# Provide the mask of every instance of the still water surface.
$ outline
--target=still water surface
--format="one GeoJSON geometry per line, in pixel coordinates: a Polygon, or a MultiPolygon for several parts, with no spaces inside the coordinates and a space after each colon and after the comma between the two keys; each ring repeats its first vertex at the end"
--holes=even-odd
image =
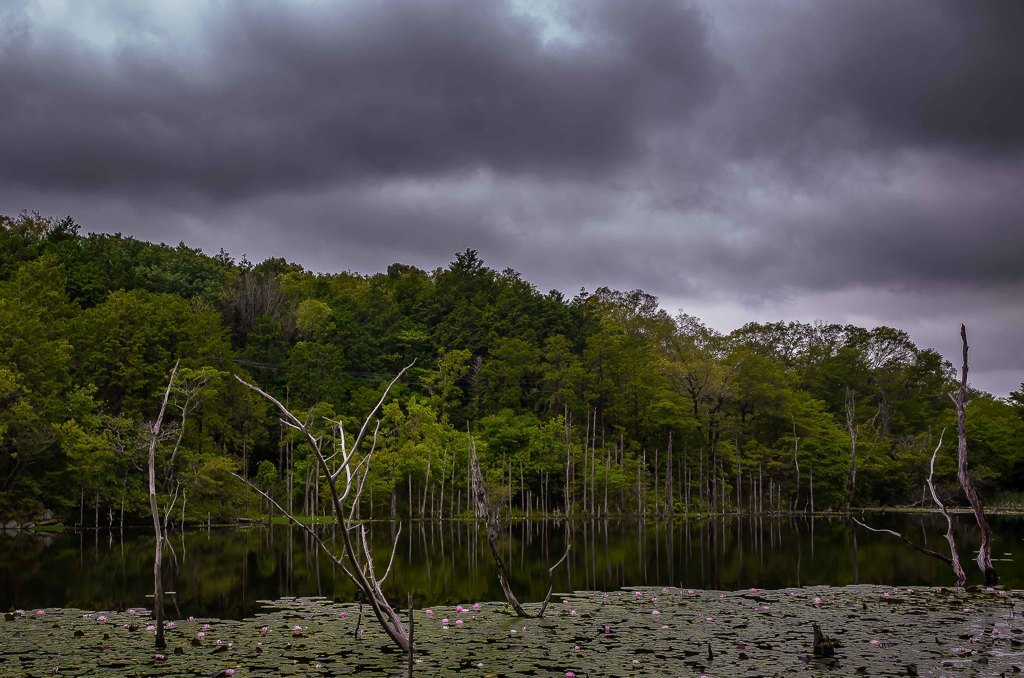
{"type": "MultiPolygon", "coordinates": [[[[677,586],[708,589],[774,588],[828,584],[952,585],[949,566],[909,548],[890,535],[870,533],[840,518],[730,516],[712,520],[666,523],[608,520],[572,524],[518,521],[510,524],[502,544],[516,593],[523,601],[541,600],[547,588],[547,568],[561,556],[568,538],[573,546],[568,563],[557,571],[554,590],[611,590],[634,585],[677,586]]],[[[353,601],[353,587],[325,555],[316,553],[303,530],[279,526],[241,529],[225,528],[172,533],[165,555],[165,589],[176,593],[168,603],[170,616],[241,618],[253,614],[259,599],[319,595],[346,601],[353,601]]],[[[0,534],[0,608],[76,607],[101,611],[152,604],[145,595],[152,591],[153,537],[143,532],[92,532],[26,535],[0,534]]],[[[393,570],[385,585],[385,594],[403,602],[411,591],[418,606],[502,600],[483,527],[469,522],[403,523],[393,570]]],[[[1024,588],[1024,518],[993,516],[996,566],[1002,586],[1024,588]]],[[[941,553],[945,548],[943,521],[933,516],[869,516],[869,524],[902,531],[906,536],[941,553]]],[[[973,561],[978,539],[970,515],[957,516],[957,542],[971,583],[982,582],[973,561]]],[[[371,539],[380,571],[384,567],[397,524],[373,523],[371,539]]]]}

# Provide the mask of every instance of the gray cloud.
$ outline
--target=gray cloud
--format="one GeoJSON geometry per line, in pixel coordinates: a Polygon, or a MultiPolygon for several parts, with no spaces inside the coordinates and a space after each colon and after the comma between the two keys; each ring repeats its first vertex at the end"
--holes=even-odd
{"type": "Polygon", "coordinates": [[[0,85],[10,96],[0,115],[7,158],[0,172],[2,180],[75,190],[157,191],[174,188],[220,199],[344,182],[490,168],[509,173],[592,174],[610,171],[642,153],[646,125],[677,122],[714,93],[717,65],[703,41],[703,28],[698,13],[668,4],[649,4],[634,12],[617,3],[593,5],[582,20],[591,39],[579,45],[541,42],[539,25],[496,2],[409,1],[303,6],[230,1],[210,11],[190,53],[171,35],[121,42],[104,51],[66,33],[38,30],[26,19],[3,39],[0,85]]]}
{"type": "Polygon", "coordinates": [[[260,258],[283,255],[316,270],[379,271],[395,260],[433,269],[471,246],[494,268],[514,267],[541,289],[642,288],[726,331],[748,320],[796,319],[895,325],[956,358],[956,328],[962,319],[977,329],[977,384],[1003,394],[1024,379],[1019,353],[1024,285],[1024,206],[1018,197],[1024,176],[1024,5],[1014,2],[934,0],[767,0],[755,3],[685,2],[409,0],[337,3],[232,2],[68,3],[63,12],[26,0],[0,10],[0,212],[73,213],[87,229],[124,232],[260,258]]]}

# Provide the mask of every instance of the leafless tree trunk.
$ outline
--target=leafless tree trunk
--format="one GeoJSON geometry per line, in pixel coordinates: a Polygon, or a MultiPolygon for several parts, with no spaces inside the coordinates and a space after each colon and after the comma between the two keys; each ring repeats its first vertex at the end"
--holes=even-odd
{"type": "Polygon", "coordinates": [[[960,332],[962,340],[963,363],[959,390],[952,398],[956,406],[957,412],[958,438],[958,479],[971,508],[982,535],[981,542],[976,562],[983,573],[987,585],[993,585],[997,582],[991,555],[993,534],[984,515],[983,507],[971,480],[968,470],[966,419],[968,363],[968,345],[965,325],[962,324],[960,332]]]}
{"type": "Polygon", "coordinates": [[[849,511],[851,505],[855,494],[856,474],[856,447],[857,441],[855,419],[855,401],[853,392],[847,386],[845,407],[847,427],[851,442],[851,459],[850,470],[848,478],[848,493],[846,499],[846,510],[849,511]]]}
{"type": "Polygon", "coordinates": [[[148,483],[149,499],[155,536],[154,583],[154,607],[153,612],[156,622],[156,635],[155,646],[160,649],[166,647],[164,632],[163,590],[162,575],[162,557],[163,535],[156,492],[156,449],[168,402],[178,369],[180,361],[176,361],[172,369],[158,416],[152,426],[148,449],[148,483]]]}
{"type": "Polygon", "coordinates": [[[479,513],[485,518],[488,544],[497,569],[499,582],[507,601],[517,616],[529,618],[542,618],[546,610],[554,587],[554,570],[567,558],[572,544],[567,542],[565,554],[548,571],[549,585],[546,595],[537,614],[531,614],[524,609],[512,590],[509,583],[508,570],[498,547],[498,541],[500,530],[498,511],[488,500],[484,481],[476,454],[475,441],[470,437],[470,456],[469,460],[473,481],[473,493],[479,513]]]}
{"type": "Polygon", "coordinates": [[[672,432],[670,431],[668,436],[665,486],[666,512],[670,517],[674,512],[673,468],[673,461],[672,432]]]}
{"type": "Polygon", "coordinates": [[[401,370],[388,386],[365,420],[352,446],[347,446],[344,428],[340,421],[334,422],[340,441],[338,452],[327,455],[328,440],[312,434],[309,421],[303,422],[271,395],[236,376],[239,382],[261,395],[276,407],[283,423],[299,432],[310,446],[329,489],[332,511],[338,526],[343,548],[343,556],[336,556],[312,527],[304,525],[267,495],[243,477],[234,474],[275,506],[294,524],[307,532],[313,541],[354,583],[362,599],[368,602],[383,630],[404,654],[411,650],[411,639],[398,613],[387,600],[381,588],[392,567],[401,527],[397,530],[387,568],[381,577],[376,573],[365,526],[354,519],[362,493],[370,461],[375,448],[377,429],[373,431],[371,449],[360,459],[356,459],[356,453],[370,429],[370,422],[382,405],[392,387],[412,365],[401,370]],[[342,456],[341,461],[332,471],[330,463],[339,452],[342,456]]]}
{"type": "Polygon", "coordinates": [[[934,467],[936,456],[941,447],[945,430],[944,428],[931,458],[929,475],[926,482],[932,498],[947,521],[947,530],[945,536],[950,548],[950,564],[957,579],[958,586],[963,586],[966,580],[966,576],[960,561],[953,534],[953,522],[947,508],[938,495],[933,484],[934,467]]]}
{"type": "Polygon", "coordinates": [[[796,489],[794,495],[792,506],[792,510],[796,511],[799,505],[800,491],[800,482],[801,478],[800,474],[799,457],[799,438],[797,435],[797,430],[795,421],[795,417],[791,416],[793,429],[794,445],[793,451],[794,457],[794,463],[796,479],[796,489]]]}

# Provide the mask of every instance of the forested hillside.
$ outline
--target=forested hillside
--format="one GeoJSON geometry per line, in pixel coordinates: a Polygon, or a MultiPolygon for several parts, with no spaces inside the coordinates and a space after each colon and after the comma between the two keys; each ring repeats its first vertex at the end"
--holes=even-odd
{"type": "MultiPolygon", "coordinates": [[[[299,513],[323,512],[316,471],[301,441],[287,432],[261,400],[231,378],[235,373],[263,387],[332,435],[331,419],[342,418],[349,430],[358,425],[395,372],[416,360],[384,408],[362,517],[473,515],[466,492],[468,435],[472,434],[497,498],[514,512],[596,514],[827,509],[920,502],[929,459],[942,428],[954,431],[954,369],[933,350],[916,347],[902,330],[819,324],[749,324],[724,336],[689,315],[671,316],[649,294],[601,289],[567,298],[556,291],[542,293],[513,270],[493,271],[470,249],[456,255],[448,267],[429,272],[398,263],[377,274],[316,274],[278,258],[255,263],[113,235],[81,235],[73,219],[55,220],[26,214],[0,218],[0,513],[27,516],[48,507],[69,521],[105,526],[145,515],[144,444],[175,358],[182,361],[161,443],[162,504],[175,522],[263,515],[266,509],[231,473],[240,471],[299,513]],[[857,444],[856,486],[850,487],[851,433],[857,444]]],[[[1024,491],[1024,387],[1007,402],[976,392],[967,412],[972,472],[984,499],[1024,491]]],[[[948,435],[936,469],[940,486],[955,499],[955,436],[948,435]]]]}

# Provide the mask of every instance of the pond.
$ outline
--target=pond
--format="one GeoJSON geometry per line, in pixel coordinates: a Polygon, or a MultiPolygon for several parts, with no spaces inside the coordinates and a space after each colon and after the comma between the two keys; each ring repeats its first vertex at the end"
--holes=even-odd
{"type": "MultiPolygon", "coordinates": [[[[547,588],[547,568],[561,556],[568,538],[574,546],[566,565],[557,571],[555,591],[611,591],[633,586],[668,586],[711,590],[770,589],[823,585],[880,584],[899,586],[941,586],[954,584],[947,565],[911,549],[892,536],[868,532],[841,518],[730,516],[671,523],[607,520],[572,523],[514,521],[502,543],[515,590],[523,601],[541,600],[547,588]]],[[[260,609],[256,601],[291,596],[317,596],[352,602],[355,590],[325,555],[316,553],[303,530],[277,526],[172,532],[165,558],[168,615],[243,619],[260,609]]],[[[113,610],[151,606],[153,538],[144,531],[39,534],[0,533],[0,609],[70,607],[92,610],[113,610]]],[[[394,569],[384,588],[388,596],[403,602],[410,591],[417,606],[450,605],[468,600],[495,601],[503,599],[482,525],[459,521],[431,522],[402,523],[394,569]]],[[[1003,588],[1024,588],[1024,518],[993,515],[996,566],[1003,588]]],[[[942,517],[923,515],[872,515],[865,519],[874,526],[900,530],[910,538],[942,553],[945,548],[942,517]]],[[[982,581],[973,560],[978,540],[970,515],[958,515],[956,529],[957,541],[970,584],[982,581]]],[[[379,562],[385,562],[397,524],[371,523],[371,540],[379,562]]],[[[321,528],[329,538],[333,528],[321,528]]]]}

